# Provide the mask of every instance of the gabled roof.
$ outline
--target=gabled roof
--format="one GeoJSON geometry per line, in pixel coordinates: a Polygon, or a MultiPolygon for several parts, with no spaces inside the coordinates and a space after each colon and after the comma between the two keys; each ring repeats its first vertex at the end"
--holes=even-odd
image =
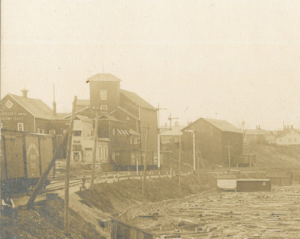
{"type": "Polygon", "coordinates": [[[290,132],[291,131],[293,131],[299,134],[300,134],[300,132],[296,130],[293,128],[289,129],[285,129],[276,136],[276,138],[279,138],[284,136],[290,132]]]}
{"type": "Polygon", "coordinates": [[[76,115],[75,118],[76,121],[76,117],[77,118],[82,121],[91,122],[93,121],[89,118],[85,116],[76,115]]]}
{"type": "Polygon", "coordinates": [[[203,120],[207,122],[220,130],[220,131],[225,132],[229,132],[240,133],[242,134],[243,132],[225,120],[212,119],[206,118],[199,118],[199,119],[195,121],[191,124],[181,130],[183,131],[187,129],[192,125],[198,121],[201,120],[203,120]]]}
{"type": "Polygon", "coordinates": [[[104,74],[101,73],[97,74],[87,79],[86,83],[90,82],[91,81],[116,81],[120,82],[121,80],[115,76],[111,74],[104,74]]]}
{"type": "Polygon", "coordinates": [[[160,134],[160,136],[180,136],[182,135],[182,131],[181,130],[186,127],[184,126],[172,126],[172,129],[170,130],[165,131],[160,134]]]}
{"type": "MultiPolygon", "coordinates": [[[[75,112],[74,114],[77,115],[78,113],[89,109],[91,107],[88,107],[81,109],[75,112]]],[[[71,117],[72,113],[67,113],[66,115],[65,113],[64,119],[71,117]]]]}
{"type": "Polygon", "coordinates": [[[62,113],[62,114],[57,113],[56,115],[53,115],[53,112],[51,108],[41,100],[39,99],[35,99],[21,96],[10,94],[8,94],[8,95],[21,105],[21,106],[37,118],[46,119],[63,119],[63,118],[65,114],[62,113]]]}
{"type": "Polygon", "coordinates": [[[266,135],[266,134],[265,130],[259,129],[249,129],[245,131],[246,135],[266,135]]]}
{"type": "Polygon", "coordinates": [[[152,105],[136,94],[137,93],[127,91],[122,89],[120,89],[120,93],[127,97],[129,99],[140,107],[143,108],[149,109],[152,110],[156,110],[156,108],[152,106],[152,105]]]}
{"type": "Polygon", "coordinates": [[[118,122],[123,122],[123,123],[127,121],[122,121],[117,119],[113,116],[109,115],[102,115],[97,119],[102,120],[108,120],[118,122]]]}
{"type": "Polygon", "coordinates": [[[139,121],[141,120],[138,118],[138,117],[131,113],[127,110],[122,107],[118,106],[118,109],[122,110],[123,112],[135,119],[139,121]]]}

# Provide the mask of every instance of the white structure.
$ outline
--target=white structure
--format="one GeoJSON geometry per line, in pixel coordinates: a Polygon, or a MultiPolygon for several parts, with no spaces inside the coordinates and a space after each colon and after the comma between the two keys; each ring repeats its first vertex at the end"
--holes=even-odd
{"type": "Polygon", "coordinates": [[[300,145],[300,133],[292,127],[290,128],[288,127],[283,130],[282,133],[277,136],[276,137],[276,144],[279,145],[300,145]]]}
{"type": "MultiPolygon", "coordinates": [[[[72,142],[72,162],[92,163],[93,157],[94,140],[93,135],[94,130],[93,128],[93,124],[92,120],[87,117],[83,116],[76,115],[74,121],[73,133],[72,142]]],[[[109,139],[98,138],[98,145],[96,155],[96,163],[109,163],[108,143],[109,139]]]]}

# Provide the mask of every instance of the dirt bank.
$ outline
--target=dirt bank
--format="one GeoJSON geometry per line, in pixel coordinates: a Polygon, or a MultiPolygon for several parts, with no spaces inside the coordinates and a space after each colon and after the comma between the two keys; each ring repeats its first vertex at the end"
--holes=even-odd
{"type": "Polygon", "coordinates": [[[296,168],[300,168],[300,145],[287,146],[271,145],[262,145],[248,144],[244,144],[244,154],[256,154],[256,158],[255,167],[282,168],[289,168],[293,169],[296,168]]]}
{"type": "Polygon", "coordinates": [[[58,198],[59,199],[52,200],[46,203],[45,201],[37,203],[33,209],[28,211],[21,208],[18,209],[2,211],[0,217],[0,228],[1,234],[0,238],[8,238],[6,239],[15,238],[55,238],[101,238],[101,236],[92,225],[86,222],[83,218],[70,209],[70,237],[66,237],[64,234],[64,211],[63,200],[58,198]]]}
{"type": "MultiPolygon", "coordinates": [[[[100,209],[104,212],[116,214],[120,213],[130,206],[139,205],[143,202],[142,193],[142,180],[132,179],[134,180],[127,180],[109,184],[102,183],[96,185],[94,194],[89,189],[82,192],[78,192],[78,195],[88,204],[96,207],[100,209]]],[[[216,187],[216,178],[210,175],[202,175],[199,177],[196,175],[182,176],[181,184],[182,188],[180,193],[178,184],[179,180],[178,176],[171,178],[163,178],[147,179],[145,193],[145,202],[154,202],[176,198],[181,198],[185,196],[202,192],[216,187]]]]}

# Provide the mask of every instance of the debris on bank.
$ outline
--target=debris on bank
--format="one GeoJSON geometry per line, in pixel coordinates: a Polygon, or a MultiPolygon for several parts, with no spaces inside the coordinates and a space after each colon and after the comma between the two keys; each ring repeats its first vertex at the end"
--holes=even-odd
{"type": "Polygon", "coordinates": [[[71,236],[66,237],[64,233],[64,204],[63,199],[57,198],[52,200],[36,203],[35,207],[31,210],[25,210],[25,208],[19,208],[3,210],[1,211],[0,220],[0,228],[1,234],[0,238],[5,238],[9,239],[12,238],[16,239],[20,238],[72,238],[76,239],[83,238],[101,238],[101,235],[95,230],[94,226],[88,223],[74,211],[70,210],[70,221],[69,226],[71,236]]]}

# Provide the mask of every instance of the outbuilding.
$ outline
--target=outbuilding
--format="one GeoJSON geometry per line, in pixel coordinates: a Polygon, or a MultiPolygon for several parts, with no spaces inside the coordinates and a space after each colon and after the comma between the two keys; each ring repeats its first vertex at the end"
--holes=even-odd
{"type": "Polygon", "coordinates": [[[193,131],[195,135],[195,140],[196,150],[200,151],[203,158],[209,160],[213,164],[228,165],[230,161],[230,163],[234,166],[242,155],[243,151],[243,132],[228,122],[224,120],[212,119],[204,118],[200,118],[186,127],[182,129],[183,135],[183,150],[188,151],[192,151],[193,143],[193,133],[190,132],[193,131]]]}

